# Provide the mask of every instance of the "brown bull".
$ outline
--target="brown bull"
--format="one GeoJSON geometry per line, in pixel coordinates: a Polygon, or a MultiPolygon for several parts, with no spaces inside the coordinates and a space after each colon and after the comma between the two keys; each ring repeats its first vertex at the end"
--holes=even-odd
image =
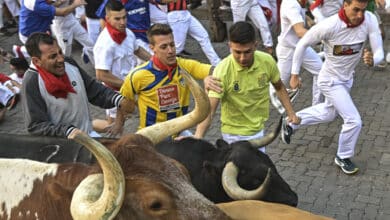
{"type": "Polygon", "coordinates": [[[275,203],[271,203],[257,200],[244,200],[240,201],[237,201],[225,203],[220,203],[216,205],[234,220],[332,220],[332,218],[316,215],[306,211],[296,208],[282,204],[275,203]]]}
{"type": "Polygon", "coordinates": [[[178,163],[158,153],[153,149],[153,145],[170,135],[192,126],[205,118],[209,111],[208,99],[194,80],[183,74],[187,81],[195,98],[196,105],[194,111],[185,116],[152,126],[139,131],[138,134],[130,134],[123,137],[108,147],[110,152],[102,145],[83,133],[77,134],[72,138],[87,147],[97,159],[98,164],[91,166],[79,163],[57,164],[50,164],[18,159],[0,159],[0,219],[45,219],[49,220],[74,219],[170,219],[230,219],[222,211],[196,191],[191,184],[185,169],[178,163]]]}

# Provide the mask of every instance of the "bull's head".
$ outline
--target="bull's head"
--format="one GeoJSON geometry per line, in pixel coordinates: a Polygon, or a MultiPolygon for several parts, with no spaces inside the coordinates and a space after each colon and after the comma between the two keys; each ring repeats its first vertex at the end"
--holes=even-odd
{"type": "MultiPolygon", "coordinates": [[[[240,171],[238,167],[234,164],[233,160],[226,163],[226,164],[222,174],[222,184],[225,191],[233,200],[260,200],[264,197],[267,192],[271,179],[271,168],[269,168],[262,184],[259,185],[258,188],[252,190],[248,190],[241,187],[238,183],[237,177],[240,171]]],[[[278,124],[272,132],[261,138],[257,139],[249,140],[250,146],[257,150],[259,148],[265,146],[269,144],[276,138],[279,133],[281,127],[282,121],[282,116],[278,124]]]]}
{"type": "MultiPolygon", "coordinates": [[[[121,167],[114,156],[100,143],[83,134],[79,134],[74,137],[74,140],[84,145],[93,153],[102,169],[103,174],[96,174],[86,177],[80,184],[75,191],[72,199],[71,208],[71,212],[74,219],[111,219],[115,217],[121,208],[125,196],[125,178],[121,167]]],[[[152,145],[159,142],[169,136],[176,133],[193,126],[202,121],[208,115],[210,107],[207,96],[199,85],[187,73],[181,72],[187,81],[191,91],[195,99],[195,109],[190,113],[182,117],[171,120],[145,128],[136,133],[149,139],[152,145]]],[[[211,204],[203,198],[208,210],[210,210],[211,204]]],[[[159,210],[158,203],[155,207],[152,202],[151,209],[159,210]]],[[[126,181],[130,178],[136,182],[137,177],[130,177],[126,176],[126,181]]],[[[227,217],[220,213],[219,217],[227,217]]]]}

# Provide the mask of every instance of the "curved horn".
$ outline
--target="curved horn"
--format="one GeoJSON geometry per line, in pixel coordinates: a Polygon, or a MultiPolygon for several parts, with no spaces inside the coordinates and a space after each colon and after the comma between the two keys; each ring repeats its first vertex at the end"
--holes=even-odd
{"type": "Polygon", "coordinates": [[[96,174],[90,175],[83,180],[76,189],[73,195],[71,203],[71,212],[73,219],[87,220],[92,219],[113,219],[119,211],[123,202],[125,189],[125,181],[123,172],[115,157],[101,144],[84,133],[79,132],[72,139],[88,148],[96,158],[104,174],[96,174]]]}
{"type": "Polygon", "coordinates": [[[283,116],[281,116],[281,117],[278,124],[272,132],[260,138],[256,139],[248,140],[248,142],[250,142],[252,146],[253,147],[257,149],[259,148],[267,145],[274,141],[275,139],[278,135],[281,129],[283,118],[283,116]]]}
{"type": "Polygon", "coordinates": [[[262,184],[257,188],[253,190],[247,190],[240,187],[237,181],[237,178],[239,170],[236,165],[232,162],[228,162],[223,170],[222,177],[222,184],[224,189],[228,196],[232,198],[234,200],[257,200],[263,198],[266,193],[270,182],[270,178],[271,174],[270,173],[271,169],[269,168],[266,176],[262,184]]]}
{"type": "Polygon", "coordinates": [[[142,129],[135,133],[148,137],[155,145],[160,142],[167,137],[186,129],[192,127],[205,119],[208,115],[210,111],[210,105],[208,97],[204,90],[200,86],[188,73],[181,69],[181,73],[187,82],[193,96],[195,100],[195,107],[193,111],[183,116],[174,119],[159,123],[153,125],[142,129]]]}

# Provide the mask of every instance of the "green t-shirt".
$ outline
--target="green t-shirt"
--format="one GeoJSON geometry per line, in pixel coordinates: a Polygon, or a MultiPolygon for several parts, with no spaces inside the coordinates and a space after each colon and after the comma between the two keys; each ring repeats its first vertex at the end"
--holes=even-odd
{"type": "Polygon", "coordinates": [[[261,131],[264,127],[264,122],[269,118],[269,82],[275,83],[281,78],[276,63],[273,58],[269,55],[260,51],[256,51],[254,55],[254,62],[252,66],[248,68],[242,68],[234,59],[232,55],[230,55],[221,61],[216,67],[212,75],[221,79],[223,89],[223,93],[209,92],[209,97],[219,98],[221,102],[221,129],[223,133],[249,136],[261,131]]]}

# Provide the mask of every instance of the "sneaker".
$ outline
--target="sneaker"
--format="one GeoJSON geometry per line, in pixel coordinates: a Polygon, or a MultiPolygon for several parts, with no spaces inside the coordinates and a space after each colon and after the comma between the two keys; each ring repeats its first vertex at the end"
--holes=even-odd
{"type": "Polygon", "coordinates": [[[386,56],[386,62],[389,63],[390,63],[390,52],[388,52],[386,56]]]}
{"type": "Polygon", "coordinates": [[[282,123],[281,131],[280,134],[282,142],[286,144],[290,144],[292,133],[293,135],[293,130],[291,126],[289,126],[287,121],[284,119],[282,123]]]}
{"type": "Polygon", "coordinates": [[[352,174],[356,173],[359,169],[355,165],[349,158],[341,159],[340,157],[336,156],[334,162],[335,160],[336,165],[337,165],[341,168],[344,173],[348,174],[352,174]]]}
{"type": "Polygon", "coordinates": [[[388,63],[384,60],[382,61],[375,66],[374,67],[375,72],[376,71],[380,71],[385,69],[387,64],[388,63]]]}

